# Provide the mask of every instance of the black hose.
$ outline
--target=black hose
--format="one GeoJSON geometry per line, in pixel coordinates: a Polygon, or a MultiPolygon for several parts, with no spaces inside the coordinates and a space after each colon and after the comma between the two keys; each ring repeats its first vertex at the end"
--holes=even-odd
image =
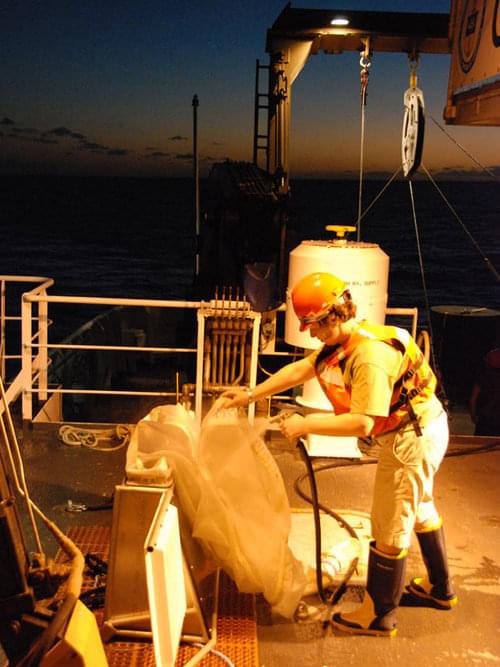
{"type": "Polygon", "coordinates": [[[306,467],[309,480],[312,498],[312,504],[314,521],[315,537],[316,580],[317,584],[318,592],[322,601],[326,604],[329,602],[324,589],[322,580],[321,557],[322,544],[318,497],[317,492],[317,486],[311,461],[303,442],[299,439],[297,443],[298,448],[306,467]]]}
{"type": "MultiPolygon", "coordinates": [[[[294,488],[298,496],[312,505],[315,531],[316,580],[320,597],[323,602],[332,606],[336,604],[345,591],[348,582],[357,568],[359,559],[357,557],[352,560],[341,582],[330,598],[327,597],[323,587],[321,572],[321,546],[322,540],[321,535],[320,510],[332,517],[354,538],[359,540],[359,536],[349,523],[340,515],[333,510],[319,502],[315,474],[323,471],[330,470],[334,468],[377,464],[377,459],[354,460],[350,459],[328,463],[314,468],[303,442],[299,440],[297,445],[302,458],[306,466],[306,473],[297,478],[294,484],[294,488]],[[301,489],[301,483],[308,477],[311,493],[311,498],[301,489]]],[[[463,449],[460,447],[449,450],[444,457],[461,456],[493,451],[500,447],[500,442],[495,441],[482,445],[472,445],[463,449]]]]}
{"type": "Polygon", "coordinates": [[[359,541],[359,537],[354,529],[342,516],[323,505],[319,502],[314,468],[303,442],[299,439],[297,445],[302,458],[306,467],[306,474],[297,479],[295,483],[295,490],[302,498],[312,504],[314,522],[315,536],[316,579],[319,596],[324,603],[330,606],[336,604],[345,591],[349,580],[357,568],[359,558],[355,557],[351,562],[342,580],[330,597],[327,596],[323,586],[322,575],[322,545],[320,511],[321,510],[329,515],[337,521],[342,528],[346,529],[349,534],[359,541]],[[311,498],[307,497],[300,488],[300,482],[306,477],[308,477],[311,491],[311,498]]]}

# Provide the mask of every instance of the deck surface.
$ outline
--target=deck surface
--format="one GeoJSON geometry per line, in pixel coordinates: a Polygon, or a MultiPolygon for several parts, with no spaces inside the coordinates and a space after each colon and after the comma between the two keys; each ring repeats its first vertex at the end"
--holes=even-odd
{"type": "MultiPolygon", "coordinates": [[[[436,501],[444,519],[450,567],[459,599],[459,606],[451,612],[403,605],[398,611],[398,635],[392,639],[345,636],[323,628],[319,622],[297,623],[272,614],[263,597],[256,595],[259,663],[262,667],[330,667],[343,665],[491,665],[500,663],[500,440],[465,437],[452,438],[449,451],[436,478],[436,501]]],[[[125,449],[109,453],[65,446],[57,437],[57,427],[53,425],[27,432],[20,438],[29,488],[36,503],[66,532],[72,527],[86,525],[111,525],[111,509],[96,509],[108,505],[115,485],[123,481],[125,449]],[[94,509],[74,513],[66,511],[68,499],[94,509]]],[[[327,463],[332,466],[316,475],[321,502],[334,509],[369,512],[376,464],[368,458],[337,467],[338,459],[323,459],[314,463],[327,463]]],[[[296,448],[273,435],[267,443],[284,478],[292,508],[307,508],[308,504],[296,494],[293,482],[304,474],[305,468],[296,448]]],[[[408,577],[420,574],[422,567],[417,547],[413,543],[408,560],[408,577]]],[[[349,587],[338,608],[352,607],[359,599],[360,587],[349,587]]]]}

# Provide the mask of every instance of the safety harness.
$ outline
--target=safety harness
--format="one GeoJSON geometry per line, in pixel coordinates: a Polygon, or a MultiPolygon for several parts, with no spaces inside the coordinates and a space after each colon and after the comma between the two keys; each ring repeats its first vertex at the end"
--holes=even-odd
{"type": "Polygon", "coordinates": [[[394,385],[388,417],[375,417],[375,424],[370,435],[376,435],[396,430],[408,423],[412,422],[417,434],[422,434],[412,402],[419,403],[428,400],[435,391],[436,379],[422,352],[408,332],[398,327],[374,324],[362,321],[344,345],[323,348],[318,355],[315,364],[316,375],[321,386],[337,414],[344,414],[350,411],[351,389],[344,381],[343,373],[347,359],[357,347],[368,340],[378,340],[394,347],[403,353],[404,369],[394,385]]]}

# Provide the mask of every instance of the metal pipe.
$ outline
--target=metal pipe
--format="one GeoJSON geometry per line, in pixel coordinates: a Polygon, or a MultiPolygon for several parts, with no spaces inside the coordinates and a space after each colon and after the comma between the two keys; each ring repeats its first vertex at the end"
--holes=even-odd
{"type": "Polygon", "coordinates": [[[36,344],[32,344],[31,348],[71,350],[90,350],[132,352],[160,352],[191,353],[197,352],[195,348],[154,347],[140,346],[125,346],[103,345],[81,344],[50,344],[44,345],[36,344]]]}
{"type": "MultiPolygon", "coordinates": [[[[74,388],[68,389],[52,388],[50,391],[51,394],[76,394],[120,396],[154,396],[167,397],[176,396],[176,391],[171,391],[167,392],[143,391],[113,390],[102,390],[92,389],[74,388]]],[[[33,389],[25,389],[26,393],[29,394],[35,393],[39,390],[33,389]]]]}
{"type": "Polygon", "coordinates": [[[5,307],[6,291],[6,285],[5,280],[2,279],[0,285],[0,377],[5,379],[6,367],[5,363],[6,355],[5,347],[6,343],[5,333],[6,317],[5,307]]]}
{"type": "Polygon", "coordinates": [[[203,302],[197,301],[189,301],[167,300],[145,299],[102,297],[56,296],[28,293],[23,294],[23,302],[36,302],[45,301],[49,303],[74,304],[101,305],[111,305],[115,306],[120,305],[126,306],[145,307],[192,309],[197,309],[201,307],[203,302]]]}
{"type": "Polygon", "coordinates": [[[214,328],[213,333],[212,355],[211,376],[210,374],[211,379],[211,383],[217,383],[217,367],[218,351],[219,339],[217,331],[214,328]]]}
{"type": "Polygon", "coordinates": [[[241,337],[239,333],[233,336],[232,354],[231,365],[230,380],[230,384],[234,384],[236,377],[236,367],[238,348],[238,343],[241,337]]]}
{"type": "Polygon", "coordinates": [[[46,289],[54,284],[54,280],[48,277],[32,276],[3,275],[0,275],[0,279],[6,282],[36,283],[42,283],[39,287],[34,289],[39,289],[41,288],[46,289]]]}
{"type": "Polygon", "coordinates": [[[243,335],[240,339],[240,366],[239,373],[233,384],[238,386],[244,378],[245,364],[245,338],[243,335]]]}
{"type": "Polygon", "coordinates": [[[223,382],[223,377],[224,355],[225,339],[226,337],[224,333],[221,333],[220,337],[218,355],[218,381],[221,385],[223,382]]]}
{"type": "Polygon", "coordinates": [[[38,340],[40,341],[35,361],[35,367],[39,368],[38,389],[39,389],[38,398],[41,402],[47,400],[48,396],[47,392],[48,384],[48,370],[49,362],[47,353],[48,333],[48,305],[45,301],[41,301],[38,305],[38,315],[39,319],[38,340]]]}
{"type": "Polygon", "coordinates": [[[192,100],[193,114],[193,169],[194,189],[195,217],[196,246],[195,275],[199,275],[199,239],[200,235],[199,194],[199,171],[198,148],[198,137],[197,114],[199,103],[198,97],[195,93],[192,100]]]}
{"type": "Polygon", "coordinates": [[[204,345],[204,366],[203,379],[204,385],[210,381],[211,363],[211,343],[210,332],[205,336],[204,345]]]}
{"type": "Polygon", "coordinates": [[[233,336],[233,328],[234,322],[233,313],[232,288],[230,285],[229,292],[227,318],[225,323],[228,331],[226,339],[226,343],[224,353],[224,383],[228,384],[229,380],[230,366],[231,351],[233,336]]]}

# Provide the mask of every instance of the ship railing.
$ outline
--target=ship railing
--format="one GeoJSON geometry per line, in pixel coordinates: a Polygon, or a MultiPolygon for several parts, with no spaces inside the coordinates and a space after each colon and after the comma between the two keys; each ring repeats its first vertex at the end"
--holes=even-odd
{"type": "MultiPolygon", "coordinates": [[[[48,343],[48,330],[50,323],[48,318],[49,304],[62,304],[73,308],[77,306],[106,306],[110,308],[130,307],[134,308],[181,309],[200,310],[205,302],[189,301],[81,296],[66,296],[48,295],[46,290],[55,283],[51,279],[45,278],[3,276],[5,283],[16,280],[20,282],[40,282],[36,287],[22,296],[21,311],[21,371],[13,380],[8,389],[9,403],[22,394],[22,416],[25,421],[33,421],[34,395],[41,404],[50,397],[66,394],[76,394],[102,396],[154,397],[165,398],[179,397],[179,391],[148,391],[120,390],[105,388],[65,387],[61,385],[49,387],[49,375],[48,370],[54,351],[84,351],[121,352],[160,354],[182,353],[198,355],[196,385],[201,385],[201,362],[203,350],[202,333],[198,322],[198,339],[196,347],[147,346],[138,343],[133,345],[91,344],[76,342],[72,339],[67,339],[61,343],[48,343]]],[[[412,320],[412,334],[416,334],[418,309],[397,309],[387,309],[387,315],[411,316],[412,320]]],[[[283,357],[296,357],[297,351],[278,351],[271,347],[264,354],[283,357]]],[[[258,331],[260,327],[260,315],[254,312],[255,326],[252,348],[258,347],[258,331]]],[[[250,383],[256,383],[257,361],[252,359],[250,383]]],[[[196,386],[196,410],[201,408],[200,387],[196,386]]],[[[5,315],[4,323],[9,321],[5,315]]]]}
{"type": "Polygon", "coordinates": [[[391,308],[387,307],[385,311],[386,317],[409,317],[411,320],[411,326],[410,333],[415,340],[417,338],[418,320],[418,307],[406,308],[391,308]]]}
{"type": "Polygon", "coordinates": [[[65,296],[41,294],[33,291],[24,294],[22,302],[22,369],[21,373],[24,383],[22,394],[22,416],[25,421],[33,421],[33,398],[35,394],[40,402],[47,401],[49,396],[72,394],[104,396],[123,396],[171,398],[178,395],[178,391],[150,391],[120,390],[78,387],[65,388],[62,386],[48,387],[48,367],[50,363],[50,354],[57,350],[64,351],[91,351],[106,352],[157,353],[161,354],[178,353],[197,354],[197,347],[180,347],[135,345],[118,345],[75,343],[71,342],[49,343],[45,335],[40,331],[31,335],[32,309],[38,305],[39,310],[43,303],[43,311],[47,312],[50,303],[71,306],[93,306],[115,308],[126,307],[146,309],[152,308],[165,309],[199,309],[202,302],[190,301],[83,296],[65,296]]]}
{"type": "MultiPolygon", "coordinates": [[[[12,310],[18,293],[20,301],[26,284],[36,284],[29,294],[41,296],[46,295],[48,289],[54,284],[54,280],[48,277],[15,275],[0,275],[0,374],[3,382],[7,386],[7,367],[9,363],[21,365],[23,355],[21,350],[12,353],[8,342],[19,338],[9,335],[17,323],[22,327],[22,316],[18,309],[12,310]]],[[[42,298],[35,309],[31,309],[30,321],[25,323],[26,336],[33,336],[43,343],[47,338],[47,332],[50,325],[47,315],[47,305],[42,298]]],[[[14,402],[23,390],[24,384],[24,377],[22,372],[16,374],[12,381],[8,383],[6,391],[6,399],[9,404],[14,402]]],[[[46,366],[45,351],[41,349],[37,358],[32,360],[33,364],[42,367],[46,366]]],[[[3,411],[3,404],[0,408],[3,411]]]]}

